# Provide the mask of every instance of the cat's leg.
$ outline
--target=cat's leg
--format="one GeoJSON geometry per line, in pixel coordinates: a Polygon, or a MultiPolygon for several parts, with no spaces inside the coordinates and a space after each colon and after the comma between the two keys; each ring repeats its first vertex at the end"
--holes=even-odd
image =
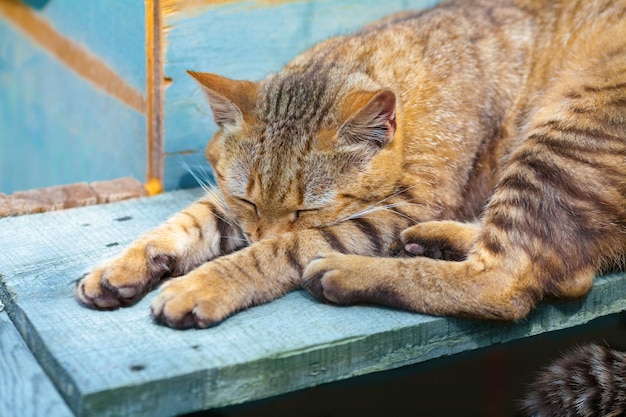
{"type": "Polygon", "coordinates": [[[424,257],[404,258],[379,258],[334,254],[324,254],[313,260],[306,268],[302,281],[303,286],[314,296],[323,301],[338,304],[375,303],[428,314],[514,320],[525,316],[536,302],[538,294],[530,282],[519,281],[517,268],[523,270],[529,266],[522,258],[508,261],[499,254],[470,254],[466,260],[459,262],[424,257]]]}
{"type": "Polygon", "coordinates": [[[140,299],[157,284],[165,276],[182,275],[203,262],[231,252],[245,245],[246,241],[239,227],[229,220],[220,197],[215,192],[209,192],[204,197],[175,215],[165,223],[138,239],[116,257],[97,266],[87,275],[77,282],[75,293],[77,300],[84,306],[99,309],[112,309],[133,304],[140,299]]]}
{"type": "Polygon", "coordinates": [[[465,259],[473,246],[480,232],[480,226],[476,223],[464,223],[452,221],[431,221],[417,224],[405,230],[401,233],[399,241],[394,243],[394,256],[424,256],[435,259],[441,259],[455,261],[461,261],[465,259]]]}
{"type": "Polygon", "coordinates": [[[387,213],[377,213],[374,220],[359,218],[331,226],[285,233],[275,237],[261,240],[241,250],[202,265],[183,276],[168,281],[152,304],[152,315],[157,322],[176,328],[196,327],[201,328],[212,326],[237,311],[272,300],[299,287],[304,268],[318,254],[335,252],[382,256],[400,231],[409,224],[406,218],[387,213]]]}
{"type": "MultiPolygon", "coordinates": [[[[434,259],[424,257],[408,258],[376,258],[332,253],[319,256],[310,263],[305,270],[302,281],[303,287],[320,300],[336,304],[373,303],[429,314],[503,320],[518,320],[526,316],[547,291],[538,279],[529,259],[516,260],[505,256],[470,256],[467,260],[459,262],[434,259]]],[[[570,296],[581,296],[590,288],[594,275],[594,269],[578,270],[570,276],[570,296]]],[[[555,287],[564,283],[554,282],[555,287]]]]}
{"type": "MultiPolygon", "coordinates": [[[[606,76],[587,79],[577,88],[572,78],[548,91],[529,123],[515,151],[511,154],[483,216],[478,234],[466,260],[455,262],[420,257],[410,258],[374,258],[328,254],[313,260],[304,271],[303,285],[318,298],[336,303],[373,302],[431,314],[514,320],[524,317],[543,297],[580,297],[590,289],[595,275],[605,265],[618,263],[626,251],[626,120],[626,77],[621,64],[612,68],[606,76]]],[[[449,223],[439,223],[441,230],[437,233],[437,223],[429,223],[427,232],[417,233],[418,241],[424,233],[447,242],[451,237],[449,223]]],[[[584,75],[598,73],[584,68],[584,75]]]]}

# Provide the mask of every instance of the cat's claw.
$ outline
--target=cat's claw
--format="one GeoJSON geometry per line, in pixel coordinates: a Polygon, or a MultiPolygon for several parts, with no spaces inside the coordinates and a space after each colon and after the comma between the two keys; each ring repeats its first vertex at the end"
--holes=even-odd
{"type": "Polygon", "coordinates": [[[317,299],[323,302],[337,304],[351,304],[362,300],[359,295],[358,280],[358,275],[364,272],[360,270],[362,266],[366,267],[363,263],[364,258],[358,256],[337,254],[319,255],[309,263],[304,272],[301,281],[301,286],[317,299]]]}
{"type": "Polygon", "coordinates": [[[153,288],[163,275],[169,272],[174,257],[161,254],[151,257],[147,261],[141,256],[136,256],[132,250],[119,258],[105,263],[98,267],[93,271],[77,281],[75,289],[75,295],[80,304],[88,308],[104,310],[110,310],[132,305],[139,301],[145,294],[153,288]]]}
{"type": "Polygon", "coordinates": [[[160,293],[153,301],[151,305],[151,313],[154,320],[159,324],[178,329],[199,328],[207,328],[217,324],[237,310],[237,290],[219,277],[207,275],[206,271],[199,271],[195,270],[184,276],[172,279],[163,286],[160,293]]]}
{"type": "Polygon", "coordinates": [[[75,295],[80,304],[89,308],[104,310],[109,310],[132,305],[141,299],[143,295],[147,292],[146,285],[127,285],[117,286],[112,284],[109,278],[110,270],[105,269],[95,271],[78,281],[75,288],[75,295]]]}
{"type": "Polygon", "coordinates": [[[477,225],[447,221],[431,221],[417,224],[403,231],[398,241],[392,245],[390,252],[391,256],[423,256],[435,259],[439,259],[451,261],[463,261],[467,256],[479,232],[479,228],[477,225]]]}

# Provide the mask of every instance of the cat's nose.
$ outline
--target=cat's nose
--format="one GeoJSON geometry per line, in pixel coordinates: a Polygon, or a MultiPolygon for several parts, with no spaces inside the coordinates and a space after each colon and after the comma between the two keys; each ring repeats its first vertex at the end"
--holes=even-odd
{"type": "Polygon", "coordinates": [[[278,234],[276,232],[270,229],[259,229],[261,228],[257,229],[256,238],[255,240],[260,240],[274,237],[278,234]]]}
{"type": "Polygon", "coordinates": [[[257,228],[249,233],[248,234],[249,237],[252,242],[256,242],[262,239],[263,238],[263,234],[260,227],[257,227],[257,228]]]}
{"type": "Polygon", "coordinates": [[[259,225],[256,230],[252,237],[255,241],[258,240],[270,238],[275,237],[290,230],[289,224],[283,224],[277,221],[273,222],[269,222],[265,224],[259,225]]]}

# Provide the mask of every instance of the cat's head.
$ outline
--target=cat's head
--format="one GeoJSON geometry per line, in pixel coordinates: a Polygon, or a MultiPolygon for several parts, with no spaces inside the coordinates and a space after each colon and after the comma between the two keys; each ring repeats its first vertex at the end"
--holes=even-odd
{"type": "Polygon", "coordinates": [[[293,230],[329,225],[344,220],[369,208],[393,192],[401,171],[401,142],[398,138],[396,120],[397,106],[395,93],[374,85],[363,77],[355,75],[336,75],[306,70],[273,75],[260,82],[238,81],[207,73],[189,72],[204,89],[219,129],[207,146],[206,155],[215,172],[219,187],[227,203],[252,241],[293,230]]]}

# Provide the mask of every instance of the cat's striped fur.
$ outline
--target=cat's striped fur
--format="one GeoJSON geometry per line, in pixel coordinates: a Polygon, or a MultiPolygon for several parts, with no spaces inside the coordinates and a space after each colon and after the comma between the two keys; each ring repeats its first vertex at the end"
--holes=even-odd
{"type": "Polygon", "coordinates": [[[558,360],[544,371],[532,385],[524,404],[525,415],[533,417],[617,417],[626,415],[626,354],[612,350],[605,346],[595,345],[586,345],[570,352],[558,360]]]}
{"type": "Polygon", "coordinates": [[[207,157],[216,172],[219,188],[96,269],[77,284],[76,295],[81,304],[96,308],[113,308],[134,303],[166,275],[183,275],[167,282],[151,306],[155,320],[177,328],[209,326],[250,305],[266,302],[302,285],[321,300],[336,303],[374,302],[425,313],[512,320],[522,318],[544,297],[577,297],[587,293],[598,270],[622,265],[626,247],[626,0],[471,0],[445,3],[429,11],[396,15],[369,26],[353,36],[335,37],[306,51],[280,71],[259,82],[237,81],[210,74],[192,72],[207,94],[219,130],[207,147],[207,157]],[[396,257],[386,256],[397,238],[396,257]]]}

